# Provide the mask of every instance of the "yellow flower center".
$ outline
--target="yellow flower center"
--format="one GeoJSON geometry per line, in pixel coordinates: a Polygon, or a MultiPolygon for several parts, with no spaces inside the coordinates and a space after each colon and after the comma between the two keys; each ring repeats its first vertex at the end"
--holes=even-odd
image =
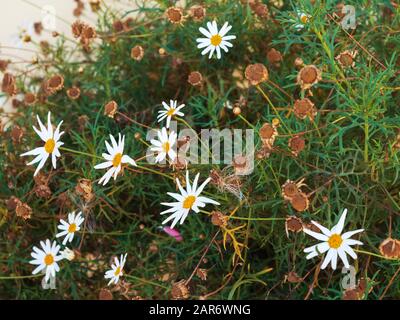
{"type": "Polygon", "coordinates": [[[169,142],[165,142],[163,145],[163,149],[165,153],[168,153],[170,149],[170,145],[169,142]]]}
{"type": "Polygon", "coordinates": [[[118,267],[117,268],[115,271],[114,275],[117,276],[121,273],[121,267],[120,266],[118,267]]]}
{"type": "Polygon", "coordinates": [[[306,24],[308,21],[308,16],[306,15],[302,15],[300,19],[303,24],[306,24]]]}
{"type": "Polygon", "coordinates": [[[175,110],[176,109],[172,108],[168,110],[167,115],[170,116],[174,115],[175,111],[175,110]]]}
{"type": "Polygon", "coordinates": [[[114,157],[112,163],[114,167],[118,167],[120,165],[122,157],[122,154],[121,153],[117,153],[114,157]]]}
{"type": "Polygon", "coordinates": [[[186,209],[191,209],[196,199],[196,197],[192,195],[188,196],[184,201],[183,204],[183,208],[186,209]]]}
{"type": "Polygon", "coordinates": [[[47,140],[44,147],[46,152],[50,154],[51,153],[52,153],[55,147],[55,140],[51,138],[47,140]]]}
{"type": "Polygon", "coordinates": [[[47,254],[44,259],[44,263],[48,266],[52,265],[54,261],[53,255],[49,254],[47,254]]]}
{"type": "Polygon", "coordinates": [[[77,227],[75,223],[74,223],[70,224],[70,225],[68,229],[69,234],[70,233],[74,233],[76,231],[77,227]]]}
{"type": "Polygon", "coordinates": [[[337,234],[332,234],[328,240],[328,243],[330,247],[331,248],[336,249],[340,247],[343,241],[342,237],[341,236],[337,234]]]}
{"type": "Polygon", "coordinates": [[[210,40],[212,45],[214,46],[218,46],[222,41],[222,37],[218,34],[214,35],[213,35],[210,40]]]}

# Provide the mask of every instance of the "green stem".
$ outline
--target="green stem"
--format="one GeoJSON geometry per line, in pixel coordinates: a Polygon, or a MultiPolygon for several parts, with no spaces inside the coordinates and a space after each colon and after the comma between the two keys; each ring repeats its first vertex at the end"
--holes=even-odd
{"type": "Polygon", "coordinates": [[[88,156],[90,157],[99,159],[103,159],[103,158],[96,155],[95,155],[88,153],[84,152],[71,149],[63,147],[58,148],[63,151],[69,152],[82,155],[88,156]]]}
{"type": "Polygon", "coordinates": [[[169,288],[165,286],[152,281],[141,278],[131,275],[125,274],[125,277],[140,281],[141,282],[153,285],[153,286],[157,286],[162,288],[166,290],[170,289],[169,288]]]}

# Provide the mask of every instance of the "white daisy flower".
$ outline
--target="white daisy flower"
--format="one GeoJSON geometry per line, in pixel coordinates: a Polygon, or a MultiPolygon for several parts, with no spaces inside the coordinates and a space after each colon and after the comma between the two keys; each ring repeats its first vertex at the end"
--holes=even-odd
{"type": "Polygon", "coordinates": [[[45,279],[46,283],[52,276],[54,278],[56,273],[60,270],[59,266],[58,266],[57,262],[63,259],[63,255],[58,255],[59,249],[60,251],[60,247],[54,240],[52,244],[48,238],[46,242],[40,241],[42,249],[40,249],[34,246],[31,255],[34,259],[28,263],[39,266],[33,270],[32,274],[36,274],[43,270],[43,273],[45,273],[45,279]]]}
{"type": "Polygon", "coordinates": [[[121,134],[119,134],[118,144],[112,135],[110,135],[112,146],[106,141],[105,142],[108,153],[102,153],[103,158],[108,161],[99,164],[94,167],[96,169],[103,169],[111,167],[106,173],[99,181],[99,184],[103,183],[104,186],[108,183],[112,176],[114,176],[114,180],[116,179],[118,174],[122,168],[122,164],[128,163],[132,165],[136,166],[135,162],[132,158],[127,155],[123,155],[125,136],[121,138],[121,134]]]}
{"type": "Polygon", "coordinates": [[[347,209],[344,209],[338,223],[330,230],[326,228],[314,221],[311,222],[323,232],[321,234],[304,228],[304,232],[322,242],[316,245],[304,249],[304,252],[309,254],[305,258],[310,259],[323,253],[327,252],[326,256],[321,266],[321,269],[325,269],[327,265],[331,262],[332,269],[335,270],[337,265],[337,257],[339,256],[346,268],[350,267],[346,254],[349,254],[353,259],[357,259],[357,255],[350,246],[355,245],[362,245],[363,243],[357,240],[350,239],[350,237],[365,230],[361,229],[342,233],[347,213],[347,209]]]}
{"type": "Polygon", "coordinates": [[[44,142],[45,143],[43,147],[39,147],[27,152],[20,155],[21,156],[27,156],[32,155],[37,157],[26,165],[31,165],[40,162],[36,169],[34,176],[38,175],[37,174],[44,165],[49,156],[51,155],[52,164],[54,169],[56,169],[56,163],[57,157],[61,156],[59,149],[64,143],[59,140],[64,133],[65,132],[60,132],[60,127],[63,121],[59,123],[55,131],[53,131],[53,127],[51,123],[51,114],[49,111],[48,116],[48,120],[47,129],[42,123],[39,117],[37,116],[38,123],[40,127],[40,132],[34,125],[33,128],[35,131],[44,142]]]}
{"type": "Polygon", "coordinates": [[[173,131],[169,133],[168,133],[166,128],[164,127],[163,126],[162,130],[158,130],[157,134],[158,136],[158,140],[154,139],[151,140],[152,148],[151,146],[151,151],[154,151],[158,153],[158,154],[155,160],[157,162],[155,163],[160,162],[166,159],[167,155],[168,155],[172,162],[176,157],[176,153],[174,150],[173,146],[175,145],[177,138],[177,134],[173,131]]]}
{"type": "Polygon", "coordinates": [[[312,16],[299,10],[296,11],[297,16],[297,20],[293,22],[295,22],[294,28],[298,31],[302,30],[309,21],[311,17],[312,16]]]}
{"type": "Polygon", "coordinates": [[[195,40],[199,43],[197,46],[199,48],[206,48],[200,53],[203,55],[209,53],[209,60],[215,51],[217,52],[217,58],[220,59],[221,57],[221,49],[228,53],[228,47],[233,47],[229,40],[237,39],[235,35],[230,35],[226,36],[226,35],[232,27],[226,21],[220,30],[218,32],[217,21],[209,22],[208,21],[207,25],[208,30],[202,27],[199,28],[199,31],[207,38],[199,38],[195,40]]]}
{"type": "Polygon", "coordinates": [[[114,261],[115,263],[111,265],[111,270],[106,271],[105,276],[103,276],[107,279],[111,279],[108,284],[109,285],[112,283],[117,284],[121,275],[123,275],[123,270],[126,260],[127,254],[125,253],[126,254],[120,256],[120,261],[116,256],[114,261]]]}
{"type": "Polygon", "coordinates": [[[163,221],[162,224],[164,224],[172,220],[173,220],[171,227],[172,229],[177,224],[180,219],[180,225],[184,222],[190,210],[192,210],[197,213],[208,203],[219,205],[219,203],[213,200],[203,196],[200,196],[200,194],[211,179],[210,177],[205,180],[199,187],[197,187],[199,176],[201,174],[197,174],[191,186],[189,179],[189,173],[190,172],[186,171],[186,190],[183,189],[178,178],[176,180],[179,190],[181,194],[168,192],[167,194],[177,200],[177,202],[165,203],[160,203],[171,208],[164,211],[160,213],[162,215],[167,213],[171,213],[173,214],[163,221]]]}
{"type": "Polygon", "coordinates": [[[170,100],[170,105],[163,101],[162,104],[165,110],[161,110],[157,112],[159,113],[157,117],[159,123],[160,122],[162,121],[166,118],[167,119],[166,128],[170,128],[170,123],[172,116],[184,116],[183,112],[178,111],[184,107],[185,107],[185,104],[180,104],[182,105],[177,106],[177,101],[175,100],[170,100]]]}
{"type": "Polygon", "coordinates": [[[76,216],[74,212],[68,214],[68,222],[67,222],[62,219],[60,220],[60,224],[58,225],[58,229],[63,231],[60,231],[62,232],[56,234],[56,238],[61,237],[66,236],[62,242],[64,246],[68,241],[72,242],[75,232],[79,231],[80,230],[80,226],[83,222],[84,221],[84,217],[82,217],[82,212],[79,212],[76,216]]]}

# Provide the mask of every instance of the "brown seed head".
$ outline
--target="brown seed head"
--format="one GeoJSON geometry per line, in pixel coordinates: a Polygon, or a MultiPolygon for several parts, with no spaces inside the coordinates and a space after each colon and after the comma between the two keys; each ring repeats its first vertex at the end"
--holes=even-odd
{"type": "Polygon", "coordinates": [[[218,211],[212,211],[211,216],[211,221],[213,225],[221,227],[226,227],[229,217],[223,214],[222,212],[218,211]]]}
{"type": "Polygon", "coordinates": [[[322,80],[322,74],[320,70],[314,65],[305,65],[299,72],[297,76],[297,84],[301,86],[302,90],[306,90],[310,88],[321,80],[322,80]]]}
{"type": "Polygon", "coordinates": [[[283,58],[280,52],[277,50],[273,48],[271,48],[267,53],[267,57],[268,61],[272,64],[279,64],[283,59],[283,58]]]}
{"type": "Polygon", "coordinates": [[[190,293],[188,288],[185,283],[185,279],[180,281],[173,284],[171,292],[172,298],[178,300],[187,299],[190,297],[190,293]]]}
{"type": "Polygon", "coordinates": [[[259,63],[256,64],[248,65],[245,70],[245,76],[247,80],[249,80],[252,85],[257,85],[268,80],[269,76],[268,70],[267,69],[263,64],[259,63]]]}
{"type": "Polygon", "coordinates": [[[11,137],[14,144],[18,144],[21,143],[23,137],[25,132],[24,131],[22,128],[17,125],[14,125],[11,131],[11,137]]]}
{"type": "Polygon", "coordinates": [[[37,98],[35,94],[33,93],[27,92],[29,93],[26,93],[24,97],[24,101],[25,105],[26,105],[30,106],[35,104],[37,102],[37,98]]]}
{"type": "Polygon", "coordinates": [[[298,136],[295,136],[290,139],[288,144],[291,151],[293,155],[298,156],[299,153],[304,149],[305,145],[305,141],[302,137],[298,136]]]}
{"type": "Polygon", "coordinates": [[[189,10],[189,13],[193,20],[196,21],[202,21],[205,17],[206,13],[206,9],[203,6],[199,5],[194,5],[196,6],[192,6],[189,10]]]}
{"type": "Polygon", "coordinates": [[[309,207],[309,200],[306,194],[302,192],[300,192],[296,194],[289,200],[291,204],[296,211],[301,212],[306,211],[309,207]]]}
{"type": "Polygon", "coordinates": [[[380,244],[379,248],[381,255],[388,259],[399,259],[400,257],[400,241],[396,239],[391,238],[387,238],[380,244]]]}
{"type": "Polygon", "coordinates": [[[138,45],[135,45],[131,50],[131,58],[137,61],[141,61],[144,56],[144,50],[142,46],[138,45]]]}
{"type": "Polygon", "coordinates": [[[99,293],[99,300],[113,300],[113,296],[110,290],[103,288],[102,288],[99,293]]]}
{"type": "Polygon", "coordinates": [[[357,50],[353,51],[347,50],[341,53],[335,58],[338,62],[343,68],[350,68],[355,66],[355,62],[354,60],[357,54],[357,50]]]}
{"type": "Polygon", "coordinates": [[[198,71],[194,71],[190,73],[188,77],[188,82],[193,86],[201,86],[203,82],[203,78],[201,73],[198,71]]]}
{"type": "Polygon", "coordinates": [[[297,233],[303,230],[303,223],[301,219],[297,217],[293,216],[288,216],[285,221],[285,228],[287,233],[288,231],[297,233]]]}
{"type": "Polygon", "coordinates": [[[85,25],[85,23],[84,23],[79,20],[76,20],[71,26],[73,35],[75,38],[79,38],[82,34],[83,29],[85,25]]]}
{"type": "Polygon", "coordinates": [[[300,99],[295,101],[293,108],[293,111],[296,117],[300,119],[304,119],[308,117],[312,120],[313,120],[317,113],[315,106],[314,108],[314,103],[309,99],[307,98],[303,98],[305,99],[300,99]]]}
{"type": "Polygon", "coordinates": [[[32,211],[31,207],[27,204],[26,203],[18,202],[16,208],[16,215],[26,220],[30,219],[32,212],[32,211]]]}
{"type": "Polygon", "coordinates": [[[72,100],[77,100],[80,96],[81,92],[79,88],[77,87],[72,87],[68,89],[67,92],[68,97],[72,100]]]}
{"type": "Polygon", "coordinates": [[[169,7],[166,11],[166,16],[167,18],[171,23],[178,24],[182,23],[184,18],[183,15],[183,11],[181,8],[175,7],[169,7]]]}
{"type": "Polygon", "coordinates": [[[111,101],[107,103],[104,108],[104,115],[106,115],[111,118],[114,118],[115,113],[116,113],[118,108],[118,104],[114,101],[111,101]]]}
{"type": "Polygon", "coordinates": [[[79,179],[77,184],[75,188],[75,192],[84,199],[87,203],[93,200],[94,196],[93,190],[92,188],[92,184],[91,180],[82,178],[83,179],[79,179]]]}

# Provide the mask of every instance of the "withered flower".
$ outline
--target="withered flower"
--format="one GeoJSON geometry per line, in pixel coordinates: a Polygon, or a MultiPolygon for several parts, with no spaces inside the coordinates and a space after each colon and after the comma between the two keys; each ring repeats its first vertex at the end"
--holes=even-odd
{"type": "Polygon", "coordinates": [[[199,268],[198,268],[196,272],[196,274],[201,280],[206,281],[207,279],[208,271],[207,269],[199,268]]]}
{"type": "Polygon", "coordinates": [[[77,100],[80,96],[81,92],[79,88],[77,87],[72,87],[67,90],[67,96],[72,100],[77,100]]]}
{"type": "Polygon", "coordinates": [[[24,131],[22,128],[17,125],[14,125],[11,131],[11,138],[14,144],[18,144],[21,143],[23,137],[25,132],[24,131]]]}
{"type": "Polygon", "coordinates": [[[123,22],[121,20],[117,20],[113,22],[113,30],[118,33],[119,32],[120,32],[124,30],[123,26],[123,22]]]}
{"type": "Polygon", "coordinates": [[[267,53],[267,58],[270,63],[275,65],[279,66],[280,62],[282,62],[283,58],[281,53],[277,50],[275,48],[271,48],[267,53]]]}
{"type": "Polygon", "coordinates": [[[297,183],[293,181],[288,179],[282,186],[281,189],[283,198],[286,200],[290,201],[294,196],[301,192],[301,187],[306,185],[304,182],[304,178],[297,182],[297,183]]]}
{"type": "Polygon", "coordinates": [[[1,58],[0,63],[0,71],[3,72],[6,70],[11,61],[9,60],[2,60],[1,58]]]}
{"type": "Polygon", "coordinates": [[[16,214],[17,216],[22,218],[25,220],[27,220],[31,218],[32,210],[30,206],[26,203],[18,202],[16,208],[16,214]]]}
{"type": "Polygon", "coordinates": [[[296,100],[293,107],[293,111],[296,117],[300,119],[311,118],[309,119],[313,120],[317,114],[317,111],[314,104],[310,99],[306,98],[302,99],[300,99],[296,100]]]}
{"type": "Polygon", "coordinates": [[[89,2],[91,9],[93,12],[97,12],[100,8],[101,1],[99,0],[90,0],[89,2]]]}
{"type": "Polygon", "coordinates": [[[206,14],[206,10],[203,6],[199,5],[193,5],[189,10],[189,14],[192,18],[193,20],[198,22],[203,20],[204,19],[206,14]]]}
{"type": "Polygon", "coordinates": [[[131,50],[131,58],[137,61],[141,61],[144,56],[144,50],[142,46],[138,45],[135,45],[131,50]]]}
{"type": "Polygon", "coordinates": [[[93,200],[94,196],[93,190],[92,188],[92,184],[91,180],[82,178],[83,179],[79,179],[77,184],[75,188],[75,192],[84,199],[87,203],[93,200]]]}
{"type": "Polygon", "coordinates": [[[167,18],[171,23],[176,24],[180,24],[182,23],[184,18],[182,9],[178,7],[169,7],[166,11],[165,13],[167,18]]]}
{"type": "Polygon", "coordinates": [[[188,83],[189,83],[193,86],[201,86],[203,82],[203,78],[201,73],[198,71],[194,71],[190,73],[188,77],[188,83]]]}
{"type": "Polygon", "coordinates": [[[260,2],[256,2],[252,7],[253,12],[258,16],[261,18],[266,18],[269,16],[269,12],[268,7],[266,4],[260,2]]]}
{"type": "Polygon", "coordinates": [[[58,74],[53,76],[44,83],[44,90],[46,94],[51,95],[63,89],[64,85],[64,77],[58,74]]]}
{"type": "Polygon", "coordinates": [[[35,94],[33,93],[27,92],[29,93],[25,93],[24,100],[25,105],[26,105],[30,106],[35,104],[37,102],[37,98],[35,94]]]}
{"type": "Polygon", "coordinates": [[[298,275],[295,271],[291,271],[285,276],[285,280],[290,283],[298,283],[303,282],[303,278],[298,275]]]}
{"type": "Polygon", "coordinates": [[[83,29],[85,25],[86,24],[79,20],[76,20],[71,26],[73,35],[75,38],[79,38],[82,34],[83,29]]]}
{"type": "Polygon", "coordinates": [[[291,150],[292,154],[297,157],[300,152],[305,148],[305,140],[300,136],[295,136],[290,139],[289,140],[288,145],[291,150]]]}
{"type": "Polygon", "coordinates": [[[34,26],[34,30],[37,35],[41,35],[41,34],[43,30],[43,26],[41,22],[36,22],[32,25],[34,26]]]}
{"type": "Polygon", "coordinates": [[[47,176],[42,173],[38,172],[40,173],[38,175],[34,177],[35,184],[34,189],[34,191],[37,197],[42,198],[48,199],[52,194],[52,193],[48,185],[49,179],[47,176]]]}
{"type": "Polygon", "coordinates": [[[220,227],[226,227],[229,217],[223,214],[222,212],[218,211],[212,211],[211,214],[211,221],[213,225],[220,227]]]}
{"type": "Polygon", "coordinates": [[[2,92],[3,92],[10,96],[14,96],[17,92],[16,81],[15,77],[11,74],[9,73],[5,73],[2,82],[2,92]]]}
{"type": "Polygon", "coordinates": [[[17,197],[13,196],[12,196],[7,200],[6,204],[8,212],[9,211],[14,211],[18,205],[22,203],[17,197]]]}
{"type": "Polygon", "coordinates": [[[304,62],[302,58],[298,57],[297,56],[294,62],[294,64],[296,68],[300,68],[304,66],[304,62]]]}
{"type": "Polygon", "coordinates": [[[108,289],[102,288],[99,293],[99,300],[113,300],[113,296],[110,290],[108,289]]]}
{"type": "Polygon", "coordinates": [[[265,122],[261,128],[260,127],[259,134],[260,135],[263,145],[264,145],[271,149],[272,149],[274,143],[277,136],[278,136],[278,132],[276,126],[272,124],[266,123],[265,122]]]}
{"type": "Polygon", "coordinates": [[[80,131],[83,131],[86,126],[86,123],[87,125],[89,119],[87,115],[82,115],[78,117],[78,122],[80,131]]]}
{"type": "Polygon", "coordinates": [[[345,50],[345,51],[341,53],[335,58],[338,62],[343,68],[351,68],[355,66],[355,61],[354,61],[357,54],[358,53],[357,50],[352,51],[350,50],[345,50]]]}
{"type": "Polygon", "coordinates": [[[305,193],[301,192],[300,192],[295,195],[289,200],[291,204],[296,211],[301,212],[306,211],[309,207],[309,201],[308,197],[305,193]]]}
{"type": "Polygon", "coordinates": [[[111,118],[114,118],[115,114],[116,113],[118,108],[118,104],[113,100],[112,100],[105,105],[104,110],[104,115],[105,115],[111,118]]]}
{"type": "Polygon", "coordinates": [[[298,72],[297,79],[297,84],[300,85],[302,90],[306,90],[309,89],[321,80],[322,80],[322,72],[314,65],[306,65],[298,72]]]}
{"type": "Polygon", "coordinates": [[[289,231],[292,232],[297,233],[303,230],[303,223],[301,219],[297,217],[293,216],[287,216],[285,222],[285,228],[287,236],[289,236],[289,231]]]}
{"type": "Polygon", "coordinates": [[[255,86],[259,84],[268,80],[269,78],[269,74],[267,69],[263,64],[259,63],[255,64],[252,64],[247,66],[245,70],[245,75],[246,79],[250,81],[251,84],[255,86]]]}
{"type": "Polygon", "coordinates": [[[400,241],[389,237],[390,238],[385,239],[380,245],[379,248],[381,255],[388,259],[400,259],[400,241]]]}
{"type": "Polygon", "coordinates": [[[178,300],[187,299],[190,297],[190,293],[189,289],[186,284],[186,281],[184,280],[180,280],[179,282],[173,283],[171,293],[173,299],[178,300]]]}

